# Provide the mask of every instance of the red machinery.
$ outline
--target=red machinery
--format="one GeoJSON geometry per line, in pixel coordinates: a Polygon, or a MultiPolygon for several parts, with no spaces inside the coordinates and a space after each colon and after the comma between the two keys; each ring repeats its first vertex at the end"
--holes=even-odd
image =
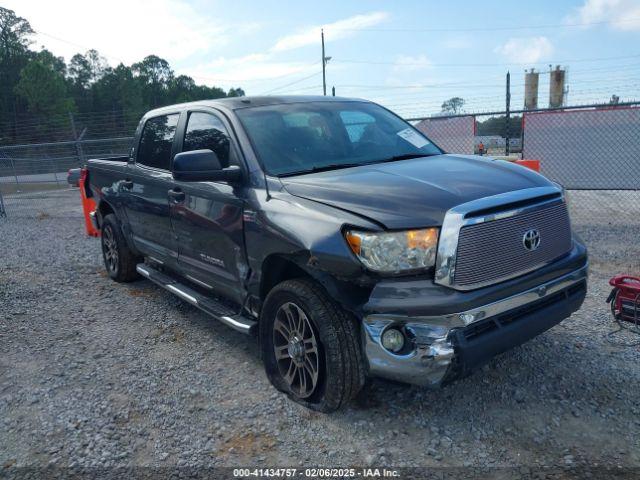
{"type": "Polygon", "coordinates": [[[640,325],[640,278],[627,275],[617,275],[609,280],[610,285],[614,287],[607,300],[611,305],[611,310],[613,315],[616,320],[624,320],[632,322],[638,326],[640,325]]]}

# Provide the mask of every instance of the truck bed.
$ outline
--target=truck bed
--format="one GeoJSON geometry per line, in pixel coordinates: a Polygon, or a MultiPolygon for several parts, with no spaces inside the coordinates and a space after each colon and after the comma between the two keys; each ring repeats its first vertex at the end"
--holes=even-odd
{"type": "Polygon", "coordinates": [[[127,174],[129,155],[118,156],[89,159],[86,164],[87,174],[88,196],[92,196],[104,188],[115,186],[117,182],[125,179],[127,174]]]}

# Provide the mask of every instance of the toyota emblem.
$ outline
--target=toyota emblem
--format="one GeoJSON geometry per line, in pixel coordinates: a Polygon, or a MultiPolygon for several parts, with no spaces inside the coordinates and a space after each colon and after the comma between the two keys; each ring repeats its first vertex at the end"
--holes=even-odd
{"type": "Polygon", "coordinates": [[[526,250],[532,251],[536,250],[539,246],[541,240],[539,231],[535,229],[527,230],[523,236],[522,242],[526,250]]]}

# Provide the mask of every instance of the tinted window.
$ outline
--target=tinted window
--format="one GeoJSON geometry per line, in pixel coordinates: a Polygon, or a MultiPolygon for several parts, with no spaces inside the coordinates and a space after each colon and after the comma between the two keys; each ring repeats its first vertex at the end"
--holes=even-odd
{"type": "Polygon", "coordinates": [[[318,169],[367,164],[390,160],[397,156],[425,156],[441,154],[441,150],[430,142],[425,136],[403,120],[378,105],[366,102],[343,102],[334,101],[285,104],[240,109],[236,112],[266,170],[271,174],[280,175],[303,173],[318,169]]]}
{"type": "Polygon", "coordinates": [[[171,114],[152,118],[147,121],[144,127],[142,134],[137,156],[137,163],[152,167],[168,170],[170,169],[170,164],[172,145],[179,116],[178,114],[171,114]]]}
{"type": "Polygon", "coordinates": [[[211,114],[198,112],[194,112],[189,115],[183,146],[183,151],[188,151],[204,149],[209,149],[215,152],[223,168],[228,167],[230,162],[230,140],[226,129],[219,118],[211,114]]]}
{"type": "Polygon", "coordinates": [[[354,111],[341,111],[340,114],[341,119],[345,126],[348,135],[351,142],[355,143],[359,142],[363,135],[367,126],[370,124],[375,123],[375,118],[366,113],[354,111]]]}

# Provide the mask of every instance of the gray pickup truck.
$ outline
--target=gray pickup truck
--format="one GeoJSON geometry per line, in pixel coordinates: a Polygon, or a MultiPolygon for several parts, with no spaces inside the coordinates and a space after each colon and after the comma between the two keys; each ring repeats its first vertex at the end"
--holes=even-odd
{"type": "Polygon", "coordinates": [[[267,375],[274,386],[307,407],[326,412],[342,407],[358,393],[370,376],[428,386],[440,386],[466,375],[495,356],[547,330],[579,309],[585,297],[588,265],[585,246],[572,234],[564,190],[537,173],[513,164],[484,157],[448,155],[408,123],[381,106],[361,100],[326,97],[242,97],[169,106],[149,112],[141,119],[129,157],[88,160],[87,193],[98,205],[92,217],[100,233],[107,274],[121,283],[144,277],[240,332],[257,334],[267,375]]]}

